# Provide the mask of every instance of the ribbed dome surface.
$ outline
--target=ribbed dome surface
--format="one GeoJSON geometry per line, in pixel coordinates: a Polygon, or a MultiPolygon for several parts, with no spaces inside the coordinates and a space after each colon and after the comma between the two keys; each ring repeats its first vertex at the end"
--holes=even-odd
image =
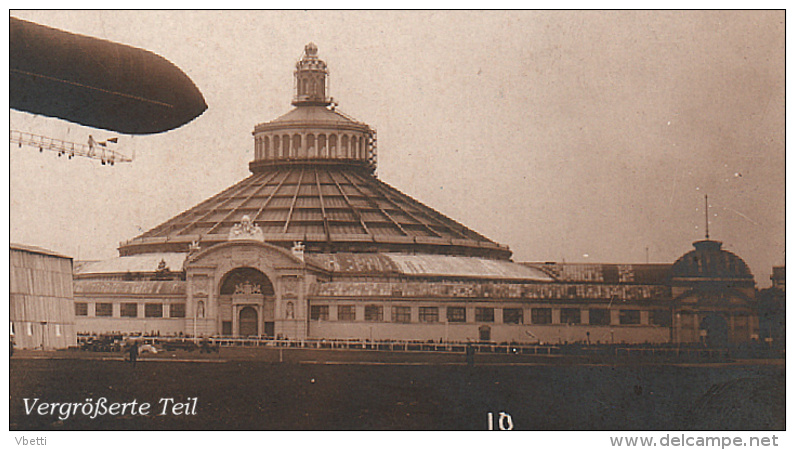
{"type": "Polygon", "coordinates": [[[677,260],[671,268],[671,277],[676,278],[702,278],[728,280],[736,279],[753,281],[753,277],[746,263],[738,256],[721,248],[721,242],[709,240],[694,242],[695,250],[690,251],[677,260]]]}
{"type": "Polygon", "coordinates": [[[283,115],[269,122],[260,125],[256,128],[267,126],[269,124],[281,124],[279,125],[294,124],[327,125],[364,125],[336,111],[331,110],[323,106],[303,106],[294,109],[283,115]]]}
{"type": "Polygon", "coordinates": [[[120,248],[121,255],[167,251],[187,251],[190,243],[196,241],[203,247],[228,240],[230,230],[247,216],[261,229],[266,242],[286,247],[302,240],[308,252],[351,251],[389,251],[482,256],[504,259],[510,258],[510,251],[382,182],[365,170],[343,164],[336,165],[302,164],[291,163],[258,172],[211,198],[147,232],[123,244],[120,248]]]}

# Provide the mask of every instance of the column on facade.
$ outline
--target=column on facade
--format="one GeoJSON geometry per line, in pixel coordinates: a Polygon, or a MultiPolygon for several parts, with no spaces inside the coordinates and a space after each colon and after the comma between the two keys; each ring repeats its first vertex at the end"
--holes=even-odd
{"type": "Polygon", "coordinates": [[[365,319],[365,305],[360,303],[356,303],[355,302],[354,307],[355,320],[360,321],[358,320],[364,321],[365,319]]]}
{"type": "Polygon", "coordinates": [[[692,326],[692,332],[695,337],[694,342],[702,342],[702,337],[700,327],[700,314],[695,313],[691,316],[693,317],[692,326]]]}
{"type": "Polygon", "coordinates": [[[391,303],[385,303],[383,306],[383,320],[386,322],[392,322],[392,307],[393,307],[391,303]]]}
{"type": "Polygon", "coordinates": [[[617,309],[610,309],[610,325],[613,326],[620,324],[620,311],[617,309]]]}
{"type": "Polygon", "coordinates": [[[236,305],[233,302],[231,312],[232,310],[232,327],[231,334],[234,336],[238,336],[239,332],[239,312],[236,305]]]}
{"type": "Polygon", "coordinates": [[[291,140],[289,135],[288,134],[284,134],[283,136],[282,134],[282,157],[286,159],[290,157],[290,150],[291,140]]]}

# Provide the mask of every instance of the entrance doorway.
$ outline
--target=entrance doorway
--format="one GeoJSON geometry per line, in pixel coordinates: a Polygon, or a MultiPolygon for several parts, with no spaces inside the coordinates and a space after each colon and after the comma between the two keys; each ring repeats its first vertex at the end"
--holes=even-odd
{"type": "Polygon", "coordinates": [[[479,327],[479,337],[480,341],[490,341],[491,339],[491,330],[489,326],[484,326],[479,327]]]}
{"type": "Polygon", "coordinates": [[[722,315],[716,314],[709,314],[702,320],[699,328],[705,332],[705,337],[704,337],[706,345],[710,347],[724,347],[728,345],[729,326],[726,320],[722,315]]]}
{"type": "Polygon", "coordinates": [[[238,267],[226,273],[221,280],[218,299],[217,315],[222,327],[222,334],[244,337],[272,334],[266,323],[274,321],[273,311],[275,300],[275,293],[273,285],[266,275],[259,270],[251,267],[238,267]]]}
{"type": "Polygon", "coordinates": [[[264,324],[263,334],[268,337],[273,337],[275,332],[275,323],[273,322],[265,321],[264,324]]]}
{"type": "Polygon", "coordinates": [[[248,306],[241,309],[239,315],[239,335],[244,337],[251,336],[258,336],[258,316],[257,311],[252,307],[248,306]]]}

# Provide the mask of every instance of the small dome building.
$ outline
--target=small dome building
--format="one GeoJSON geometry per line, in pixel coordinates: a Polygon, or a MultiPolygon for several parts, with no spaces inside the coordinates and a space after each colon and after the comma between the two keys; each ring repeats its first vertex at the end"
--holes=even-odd
{"type": "Polygon", "coordinates": [[[755,300],[756,292],[754,279],[747,265],[740,257],[722,248],[722,242],[706,239],[692,243],[695,248],[679,258],[670,268],[670,281],[674,319],[674,341],[679,342],[704,342],[716,346],[723,346],[729,343],[748,341],[758,326],[755,310],[755,300]]]}

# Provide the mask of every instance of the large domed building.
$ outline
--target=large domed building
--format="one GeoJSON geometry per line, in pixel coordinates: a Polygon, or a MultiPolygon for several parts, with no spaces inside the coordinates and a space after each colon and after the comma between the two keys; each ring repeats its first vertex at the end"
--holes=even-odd
{"type": "Polygon", "coordinates": [[[328,97],[328,70],[315,45],[309,43],[295,68],[294,108],[282,116],[253,128],[254,158],[249,165],[251,176],[162,224],[120,245],[117,259],[75,264],[75,322],[78,333],[124,332],[233,337],[275,337],[293,339],[323,339],[551,342],[698,342],[726,322],[732,341],[749,340],[755,332],[752,311],[754,281],[744,262],[714,241],[696,242],[696,249],[671,264],[606,264],[514,263],[508,249],[399,191],[376,178],[377,153],[375,129],[340,112],[328,97]]]}
{"type": "MultiPolygon", "coordinates": [[[[85,264],[78,269],[78,298],[111,300],[84,302],[94,304],[94,314],[81,306],[78,311],[87,318],[85,330],[151,331],[208,335],[348,338],[353,337],[439,337],[441,327],[458,339],[479,337],[476,325],[473,332],[445,327],[438,303],[418,300],[411,292],[424,286],[447,289],[465,279],[537,284],[552,281],[543,271],[510,262],[511,251],[380,181],[376,176],[376,133],[372,128],[337,111],[327,94],[328,69],[310,43],[295,68],[294,109],[281,117],[254,127],[254,159],[249,165],[252,175],[209,199],[120,246],[120,258],[85,264]],[[428,323],[423,332],[408,331],[402,323],[428,323]],[[367,294],[386,290],[388,298],[375,301],[367,294]]],[[[466,304],[454,313],[466,317],[466,304]]]]}

